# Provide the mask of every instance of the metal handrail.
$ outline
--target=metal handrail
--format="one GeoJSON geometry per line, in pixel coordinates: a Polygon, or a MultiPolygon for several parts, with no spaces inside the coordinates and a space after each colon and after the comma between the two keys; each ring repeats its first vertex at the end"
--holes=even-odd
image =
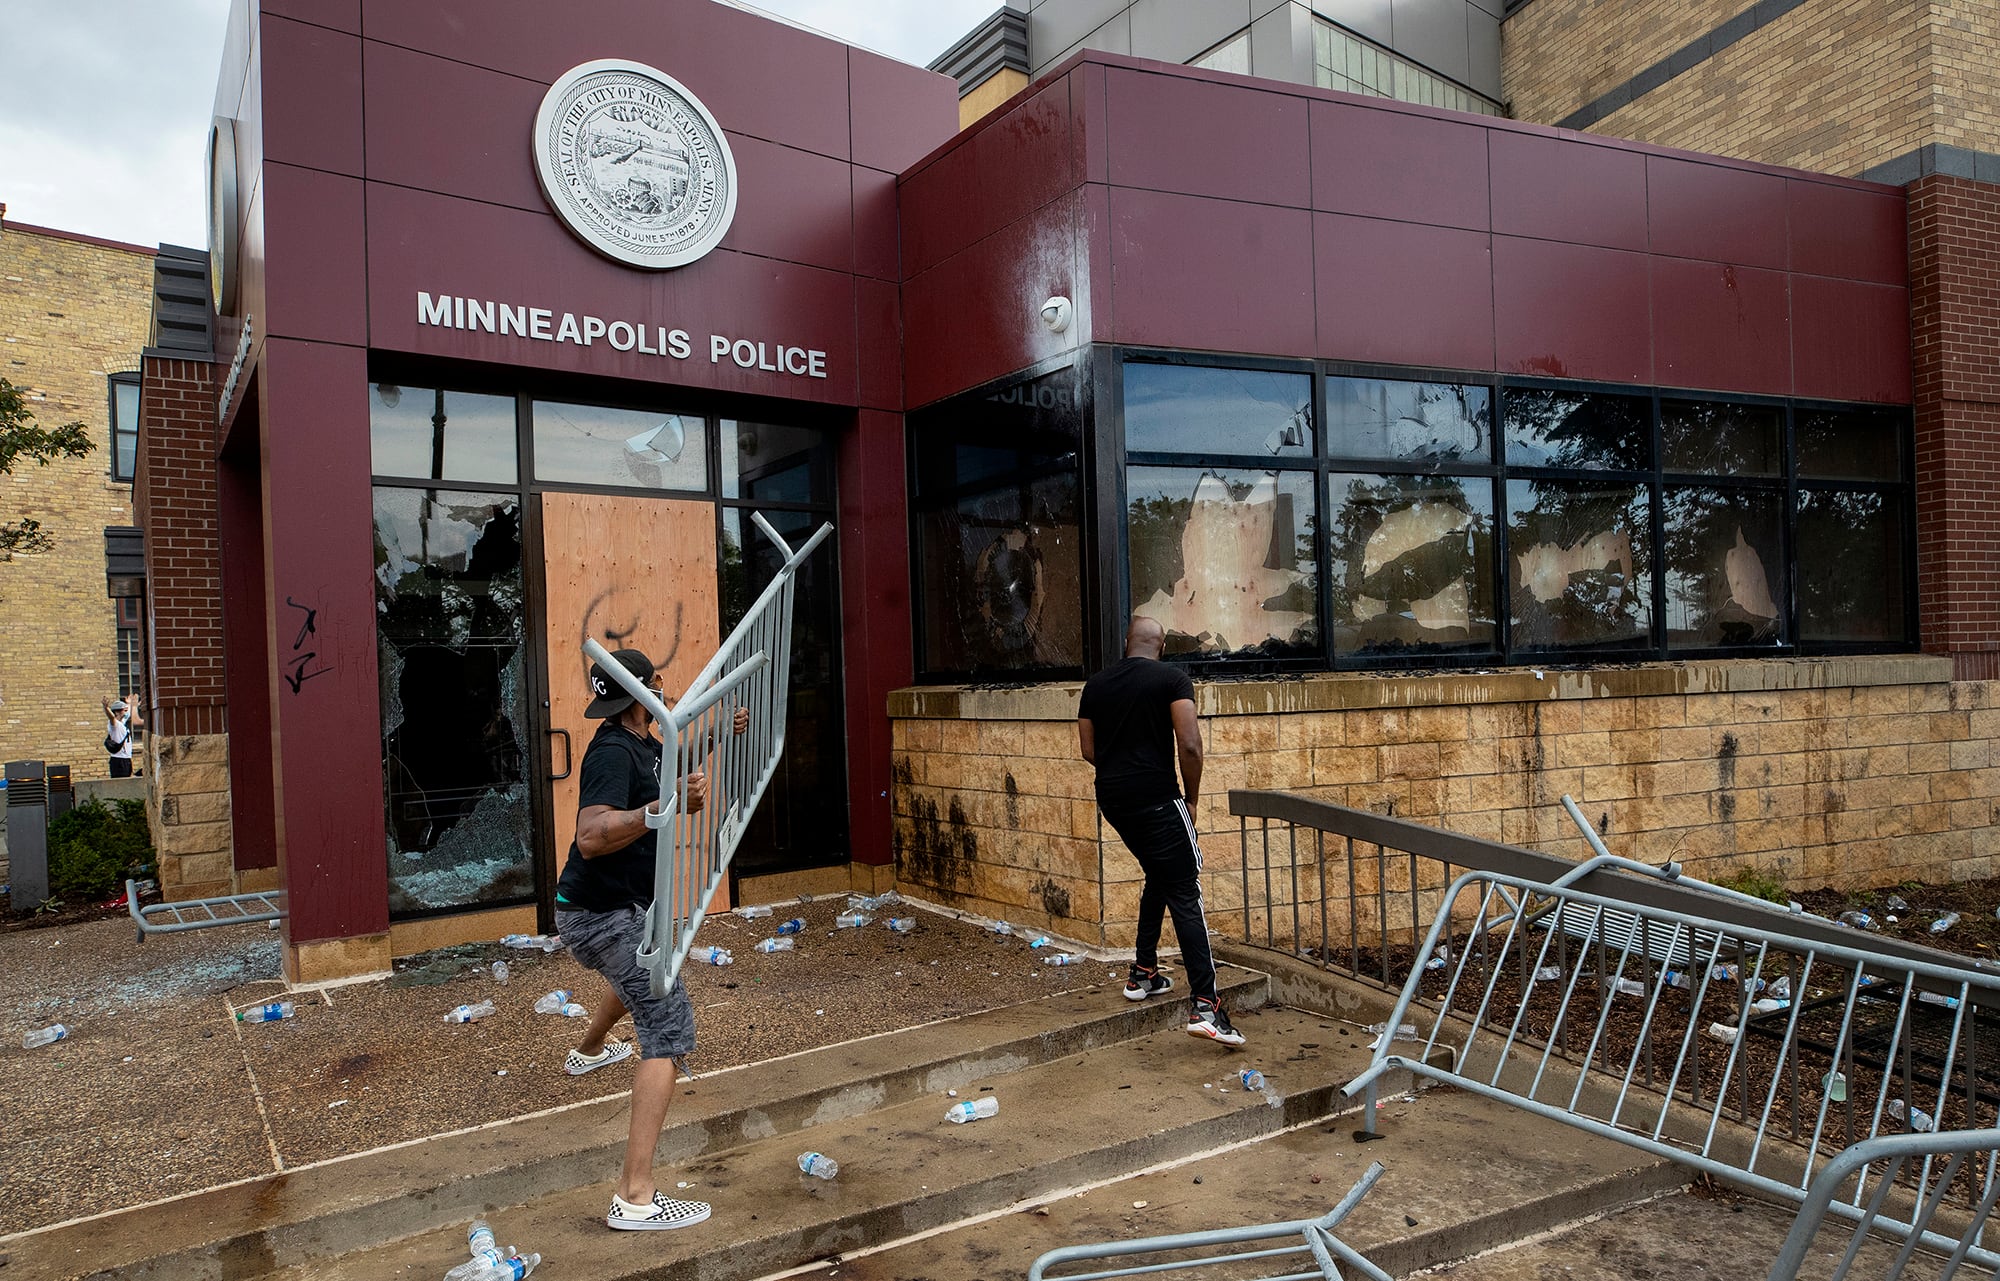
{"type": "Polygon", "coordinates": [[[583,652],[661,725],[665,746],[660,767],[658,808],[646,811],[647,826],[660,834],[653,895],[637,956],[649,971],[653,992],[663,996],[673,984],[747,826],[779,766],[785,746],[794,594],[799,569],[834,527],[825,522],[794,551],[759,512],[751,520],[781,553],[782,563],[773,578],[679,699],[670,704],[623,668],[593,637],[585,640],[583,652]],[[688,810],[689,779],[698,772],[707,776],[708,798],[701,810],[688,810]],[[746,709],[750,720],[744,734],[732,732],[736,709],[746,709]]]}

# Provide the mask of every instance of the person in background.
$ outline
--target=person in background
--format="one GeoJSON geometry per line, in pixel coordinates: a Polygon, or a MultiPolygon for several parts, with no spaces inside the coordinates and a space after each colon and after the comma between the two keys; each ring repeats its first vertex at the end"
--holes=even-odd
{"type": "Polygon", "coordinates": [[[133,777],[134,773],[132,736],[134,731],[145,727],[136,707],[136,695],[130,703],[124,698],[114,699],[108,696],[102,700],[107,721],[105,747],[109,757],[109,777],[116,779],[133,777]]]}
{"type": "Polygon", "coordinates": [[[1095,791],[1101,812],[1142,866],[1145,879],[1136,923],[1135,956],[1124,991],[1128,999],[1138,1001],[1172,990],[1174,980],[1158,971],[1157,950],[1164,913],[1171,913],[1184,960],[1192,998],[1187,1032],[1235,1048],[1246,1039],[1231,1023],[1217,998],[1214,963],[1202,906],[1201,857],[1195,826],[1203,762],[1203,746],[1191,679],[1182,668],[1159,661],[1165,647],[1165,628],[1154,618],[1136,615],[1128,628],[1124,660],[1090,677],[1082,690],[1077,724],[1081,757],[1096,768],[1095,791]]]}

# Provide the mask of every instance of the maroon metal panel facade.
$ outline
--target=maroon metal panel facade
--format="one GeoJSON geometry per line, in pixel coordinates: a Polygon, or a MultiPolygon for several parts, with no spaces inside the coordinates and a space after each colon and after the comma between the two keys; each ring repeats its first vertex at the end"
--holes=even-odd
{"type": "Polygon", "coordinates": [[[982,311],[1026,294],[1018,249],[1043,240],[1021,230],[1042,221],[1057,175],[1082,188],[1077,258],[1070,266],[1078,317],[1067,345],[1114,343],[1806,397],[1908,403],[1909,334],[1903,196],[1899,189],[1440,110],[1086,51],[902,176],[909,386],[914,405],[1005,375],[1050,352],[1031,313],[960,315],[961,343],[929,338],[917,316],[943,322],[954,298],[982,311]],[[1808,311],[1805,300],[1840,300],[1845,312],[1808,311]]]}
{"type": "Polygon", "coordinates": [[[851,840],[857,862],[883,864],[893,860],[891,817],[886,798],[890,790],[890,726],[885,712],[890,691],[908,684],[913,676],[908,530],[903,481],[904,437],[901,414],[862,409],[856,430],[841,437],[837,464],[840,478],[839,528],[842,638],[847,660],[843,673],[850,794],[858,800],[851,807],[851,840]],[[878,803],[858,803],[864,795],[878,803]]]}

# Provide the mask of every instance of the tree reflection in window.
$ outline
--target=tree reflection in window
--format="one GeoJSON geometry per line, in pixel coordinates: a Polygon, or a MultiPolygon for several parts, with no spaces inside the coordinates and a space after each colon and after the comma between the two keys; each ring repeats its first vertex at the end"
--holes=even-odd
{"type": "Polygon", "coordinates": [[[519,501],[516,496],[378,487],[374,501],[376,587],[391,912],[405,915],[474,904],[519,901],[534,895],[529,792],[525,775],[527,714],[523,676],[525,650],[519,501]]]}
{"type": "Polygon", "coordinates": [[[1337,653],[1380,654],[1414,651],[1489,650],[1494,646],[1492,481],[1484,477],[1334,474],[1329,481],[1331,601],[1337,653]]]}
{"type": "Polygon", "coordinates": [[[1127,473],[1133,614],[1155,617],[1168,631],[1168,653],[1285,655],[1318,645],[1311,473],[1224,471],[1134,466],[1127,473]]]}
{"type": "Polygon", "coordinates": [[[1902,507],[1896,495],[1881,492],[1802,489],[1798,495],[1797,548],[1801,641],[1830,643],[1903,642],[1910,639],[1905,598],[1902,507]]]}
{"type": "Polygon", "coordinates": [[[1503,395],[1507,462],[1514,466],[1634,470],[1650,466],[1651,404],[1649,397],[1535,388],[1508,388],[1503,395]]]}
{"type": "Polygon", "coordinates": [[[1775,572],[1782,564],[1780,553],[1781,496],[1774,490],[1668,486],[1663,495],[1663,526],[1668,646],[1678,648],[1776,644],[1781,638],[1781,591],[1775,572]]]}
{"type": "Polygon", "coordinates": [[[1426,383],[1363,378],[1329,377],[1326,381],[1329,454],[1334,457],[1410,460],[1436,463],[1453,462],[1491,462],[1491,390],[1485,386],[1426,383]]]}
{"type": "Polygon", "coordinates": [[[1662,470],[1671,473],[1776,477],[1781,473],[1783,409],[1779,406],[1670,399],[1661,402],[1662,470]]]}
{"type": "Polygon", "coordinates": [[[1507,483],[1509,558],[1511,563],[1513,644],[1516,649],[1546,649],[1643,645],[1649,642],[1651,625],[1648,490],[1638,486],[1599,486],[1580,481],[1512,480],[1507,483]]]}

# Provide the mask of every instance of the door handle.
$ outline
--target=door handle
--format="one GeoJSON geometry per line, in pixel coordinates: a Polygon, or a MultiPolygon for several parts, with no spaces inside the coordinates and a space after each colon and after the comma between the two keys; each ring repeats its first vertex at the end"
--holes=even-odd
{"type": "MultiPolygon", "coordinates": [[[[572,774],[573,760],[573,750],[570,734],[566,729],[555,728],[548,731],[550,738],[560,737],[564,748],[563,767],[560,773],[552,773],[550,777],[552,781],[559,781],[567,778],[572,774]]],[[[553,765],[553,753],[551,753],[552,761],[553,765]]]]}

